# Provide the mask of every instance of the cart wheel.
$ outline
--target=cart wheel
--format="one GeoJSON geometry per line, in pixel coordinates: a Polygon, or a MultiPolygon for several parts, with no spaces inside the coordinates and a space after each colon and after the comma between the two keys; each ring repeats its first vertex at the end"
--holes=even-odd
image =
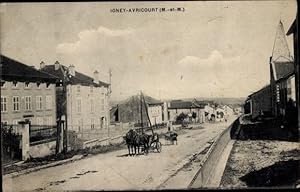
{"type": "Polygon", "coordinates": [[[162,146],[160,142],[157,142],[156,144],[156,148],[157,152],[159,152],[160,153],[162,149],[162,146]]]}

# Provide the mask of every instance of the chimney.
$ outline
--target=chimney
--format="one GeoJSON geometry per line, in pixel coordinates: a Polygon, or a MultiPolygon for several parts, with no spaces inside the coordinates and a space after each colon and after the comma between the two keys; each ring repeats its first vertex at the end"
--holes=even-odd
{"type": "Polygon", "coordinates": [[[99,73],[96,69],[93,74],[94,76],[94,83],[99,83],[99,73]]]}
{"type": "Polygon", "coordinates": [[[44,68],[45,67],[45,63],[42,61],[40,64],[40,69],[44,68]]]}
{"type": "Polygon", "coordinates": [[[70,65],[69,68],[69,74],[73,76],[75,76],[75,66],[74,65],[70,65]]]}
{"type": "Polygon", "coordinates": [[[57,70],[59,69],[60,64],[57,60],[54,65],[55,67],[54,66],[55,70],[57,70]]]}

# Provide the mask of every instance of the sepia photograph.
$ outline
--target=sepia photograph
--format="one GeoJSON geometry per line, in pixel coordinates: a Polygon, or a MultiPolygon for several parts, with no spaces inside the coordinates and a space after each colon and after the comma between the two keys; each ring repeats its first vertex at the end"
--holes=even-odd
{"type": "Polygon", "coordinates": [[[123,191],[176,190],[295,189],[300,188],[300,138],[298,14],[297,0],[217,1],[112,1],[66,2],[0,2],[1,130],[1,160],[2,192],[37,191],[123,191]]]}

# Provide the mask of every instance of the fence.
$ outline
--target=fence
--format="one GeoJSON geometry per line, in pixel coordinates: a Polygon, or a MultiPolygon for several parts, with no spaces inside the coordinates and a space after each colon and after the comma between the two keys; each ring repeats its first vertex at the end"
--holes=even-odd
{"type": "Polygon", "coordinates": [[[80,148],[84,148],[94,146],[103,145],[114,144],[119,143],[123,141],[123,136],[131,129],[133,129],[139,132],[143,129],[144,132],[149,132],[152,128],[153,130],[160,129],[166,126],[165,125],[165,124],[154,125],[151,127],[134,127],[134,124],[130,123],[115,123],[110,125],[108,129],[107,128],[97,129],[91,129],[87,127],[87,128],[77,132],[75,131],[69,130],[68,133],[68,150],[75,150],[80,148]]]}
{"type": "Polygon", "coordinates": [[[56,126],[42,125],[30,125],[29,131],[29,135],[30,145],[34,145],[48,142],[55,141],[57,138],[57,128],[56,126]]]}

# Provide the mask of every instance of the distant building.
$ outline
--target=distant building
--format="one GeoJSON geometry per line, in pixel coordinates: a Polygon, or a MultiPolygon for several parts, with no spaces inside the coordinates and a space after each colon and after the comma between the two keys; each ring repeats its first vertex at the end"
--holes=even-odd
{"type": "Polygon", "coordinates": [[[227,105],[224,105],[223,107],[225,114],[225,115],[230,116],[234,115],[234,110],[231,106],[227,105]]]}
{"type": "Polygon", "coordinates": [[[76,71],[74,66],[72,65],[68,67],[61,65],[57,60],[54,65],[45,65],[42,61],[41,66],[41,71],[46,72],[55,76],[59,78],[60,83],[56,90],[57,98],[58,118],[66,117],[68,130],[72,130],[78,132],[89,130],[100,129],[107,128],[110,121],[109,104],[109,96],[110,92],[109,88],[110,85],[99,80],[99,73],[95,70],[93,78],[76,71]]]}
{"type": "Polygon", "coordinates": [[[212,116],[216,117],[215,116],[215,111],[216,113],[215,108],[215,106],[208,103],[209,104],[205,105],[204,109],[205,113],[205,116],[207,120],[211,120],[212,116]]]}
{"type": "MultiPolygon", "coordinates": [[[[146,95],[144,95],[144,97],[146,104],[142,101],[141,103],[141,99],[140,95],[134,95],[123,101],[118,103],[118,105],[111,108],[110,113],[111,119],[111,123],[121,122],[124,123],[131,123],[135,124],[136,127],[141,126],[141,122],[143,121],[143,126],[148,126],[149,122],[146,109],[148,108],[148,104],[153,104],[160,103],[160,101],[146,95]]],[[[150,114],[149,115],[149,119],[151,115],[152,119],[151,123],[154,123],[155,117],[150,114]]],[[[158,106],[154,105],[153,108],[159,108],[158,106]]],[[[158,116],[157,119],[158,121],[158,116]]]]}
{"type": "Polygon", "coordinates": [[[23,121],[26,119],[30,120],[31,124],[36,125],[56,125],[56,94],[55,94],[57,78],[49,74],[36,70],[35,68],[22,63],[5,56],[1,55],[1,122],[9,124],[18,124],[19,121],[23,121]]]}
{"type": "Polygon", "coordinates": [[[188,115],[189,121],[191,122],[204,123],[205,121],[205,111],[204,109],[206,104],[202,102],[200,102],[194,99],[193,101],[189,101],[175,100],[168,103],[168,119],[173,122],[176,122],[178,116],[182,113],[188,115]]]}

